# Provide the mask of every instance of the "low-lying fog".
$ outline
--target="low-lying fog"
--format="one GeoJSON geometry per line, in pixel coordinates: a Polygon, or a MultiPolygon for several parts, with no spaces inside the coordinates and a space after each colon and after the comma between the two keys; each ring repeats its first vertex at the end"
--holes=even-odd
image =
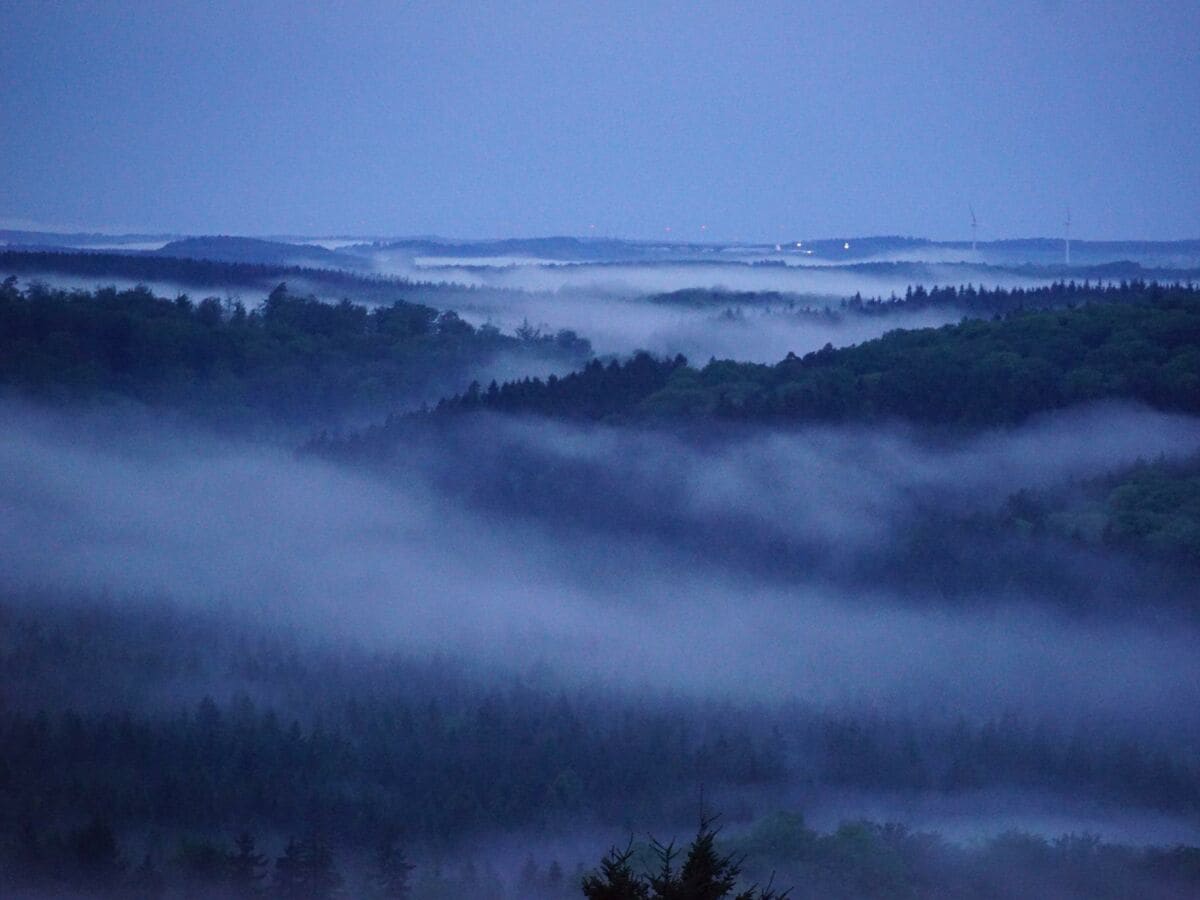
{"type": "MultiPolygon", "coordinates": [[[[960,321],[964,313],[954,307],[894,312],[884,315],[820,315],[813,312],[831,306],[836,309],[840,299],[860,292],[865,297],[903,295],[908,282],[898,277],[893,283],[856,275],[809,285],[809,291],[788,301],[731,297],[729,303],[702,307],[650,300],[647,295],[656,291],[729,288],[714,266],[683,266],[660,272],[655,266],[622,268],[630,273],[653,274],[658,281],[641,289],[616,281],[589,287],[498,289],[498,285],[472,290],[428,289],[419,284],[396,286],[396,296],[442,309],[452,309],[476,326],[488,323],[509,334],[526,324],[550,334],[567,328],[590,340],[596,354],[628,355],[640,349],[668,357],[680,353],[701,364],[712,358],[768,363],[776,363],[791,352],[801,355],[829,344],[842,347],[871,339],[893,329],[929,327],[960,321]]],[[[260,304],[274,284],[250,285],[217,289],[169,281],[147,282],[129,278],[94,278],[47,273],[20,278],[22,286],[37,279],[56,288],[89,290],[111,285],[124,290],[144,283],[158,296],[171,298],[186,293],[196,301],[210,295],[244,303],[248,309],[260,304]]],[[[347,294],[360,302],[375,303],[374,298],[354,298],[354,291],[294,278],[288,280],[289,291],[335,303],[347,294]]],[[[501,369],[479,373],[483,385],[493,378],[544,376],[550,372],[527,367],[521,371],[501,369]]],[[[409,273],[413,278],[432,280],[435,275],[423,270],[409,273]]],[[[458,280],[449,272],[447,282],[458,280]]],[[[600,273],[607,267],[590,267],[600,273]]]]}
{"type": "MultiPolygon", "coordinates": [[[[386,481],[285,452],[132,421],[107,426],[85,414],[60,417],[7,404],[0,446],[0,546],[4,547],[3,585],[170,597],[188,603],[242,609],[254,620],[297,624],[316,633],[524,671],[539,665],[565,682],[759,702],[782,700],[944,717],[996,715],[1007,709],[1066,722],[1093,717],[1181,735],[1200,733],[1200,665],[1193,628],[1149,611],[1138,619],[1066,616],[1031,595],[997,594],[960,607],[901,595],[884,583],[869,591],[844,591],[827,581],[782,583],[688,553],[671,540],[503,510],[446,489],[441,469],[415,455],[400,477],[386,481]]],[[[445,457],[462,468],[462,480],[505,476],[482,462],[495,450],[524,442],[549,460],[585,456],[603,473],[602,490],[642,491],[653,476],[685,531],[712,519],[736,531],[747,523],[785,535],[821,535],[831,549],[885,541],[914,495],[937,495],[965,507],[990,508],[1016,488],[1095,474],[1142,456],[1183,454],[1196,446],[1200,422],[1110,406],[1058,417],[938,450],[903,433],[829,429],[747,435],[715,449],[649,433],[479,420],[479,453],[445,457]]]]}
{"type": "Polygon", "coordinates": [[[527,323],[551,333],[568,328],[588,338],[598,354],[628,355],[640,349],[668,357],[680,352],[700,365],[712,358],[775,364],[790,352],[800,355],[826,345],[845,346],[871,339],[896,328],[919,328],[961,321],[962,312],[952,309],[898,312],[883,316],[848,315],[840,318],[815,316],[780,304],[766,306],[744,305],[732,300],[729,307],[694,308],[606,294],[566,291],[558,293],[481,293],[456,297],[455,308],[472,324],[490,323],[509,333],[527,323]]]}
{"type": "Polygon", "coordinates": [[[865,296],[887,296],[892,293],[903,294],[905,288],[917,280],[929,287],[941,284],[985,283],[989,287],[1025,287],[1045,283],[1045,279],[969,266],[931,264],[923,267],[920,279],[907,267],[898,268],[894,273],[853,271],[842,267],[793,265],[780,261],[752,264],[736,262],[670,263],[574,263],[543,265],[445,265],[451,260],[423,259],[424,265],[407,256],[381,254],[373,258],[377,272],[424,281],[539,292],[573,289],[628,296],[664,293],[690,287],[719,287],[736,291],[773,291],[787,293],[850,296],[859,291],[865,296]]]}
{"type": "MultiPolygon", "coordinates": [[[[745,261],[584,263],[501,257],[439,258],[413,257],[399,251],[375,250],[367,254],[379,274],[412,280],[413,284],[396,283],[396,296],[444,309],[453,309],[474,325],[489,323],[510,334],[526,323],[550,334],[567,328],[590,340],[596,353],[626,355],[641,349],[665,356],[680,353],[701,364],[712,357],[773,364],[792,352],[802,355],[828,344],[841,347],[871,339],[893,329],[934,326],[960,321],[963,311],[949,307],[870,316],[851,314],[823,317],[812,313],[859,293],[864,298],[899,296],[917,279],[927,286],[973,284],[991,287],[1033,287],[1047,280],[992,268],[922,262],[918,279],[911,266],[867,270],[795,264],[799,258],[752,264],[745,261]],[[686,289],[719,290],[738,292],[777,292],[787,299],[731,297],[728,304],[699,307],[648,299],[653,296],[686,289]]],[[[214,294],[256,306],[273,285],[247,285],[216,290],[163,281],[147,285],[158,295],[172,297],[185,292],[197,299],[214,294]]],[[[377,302],[378,285],[371,285],[372,296],[355,297],[352,284],[333,287],[296,277],[288,280],[290,291],[334,302],[346,295],[364,302],[377,302]]],[[[134,287],[135,279],[77,277],[46,273],[39,279],[59,287],[93,289],[99,284],[134,287]]],[[[548,374],[530,371],[515,375],[548,374]]]]}
{"type": "MultiPolygon", "coordinates": [[[[712,357],[775,363],[791,351],[801,355],[830,343],[839,347],[870,339],[896,328],[917,328],[960,321],[963,312],[949,308],[894,313],[887,316],[848,316],[824,319],[802,312],[804,308],[837,307],[840,299],[860,294],[865,298],[902,296],[914,279],[912,271],[898,271],[891,275],[777,264],[765,265],[700,263],[600,264],[444,265],[445,260],[384,259],[378,263],[381,271],[423,282],[457,284],[476,288],[451,295],[415,292],[415,297],[433,305],[450,305],[474,324],[489,322],[508,332],[526,323],[551,332],[569,328],[590,339],[597,353],[626,355],[640,349],[667,355],[681,353],[701,363],[712,357]],[[746,292],[777,292],[798,298],[795,304],[731,298],[729,305],[698,308],[647,300],[652,296],[691,288],[746,292]]],[[[981,269],[930,266],[921,279],[925,285],[983,283],[990,287],[1028,287],[1047,283],[1042,279],[981,269]]]]}
{"type": "MultiPolygon", "coordinates": [[[[826,345],[844,346],[869,340],[895,328],[918,328],[960,321],[964,313],[953,309],[896,312],[881,316],[820,317],[780,305],[743,305],[732,301],[729,307],[698,308],[651,302],[638,298],[576,292],[548,293],[486,291],[425,294],[418,288],[404,293],[407,298],[442,309],[453,309],[475,326],[490,324],[509,334],[527,324],[549,334],[567,328],[590,340],[596,353],[626,356],[640,349],[668,357],[680,353],[701,364],[712,357],[774,364],[791,352],[801,355],[826,345]]],[[[213,295],[254,308],[262,302],[270,287],[251,287],[217,290],[174,282],[111,278],[99,279],[49,274],[35,279],[59,288],[89,290],[111,285],[122,291],[144,284],[157,296],[172,298],[185,293],[195,301],[213,295]]],[[[525,366],[521,368],[504,367],[478,373],[479,382],[564,373],[559,369],[525,366]]],[[[328,302],[337,302],[337,291],[292,279],[288,289],[299,295],[312,294],[328,302]]],[[[830,298],[814,298],[816,304],[830,298]]],[[[22,279],[22,286],[33,279],[22,279]]]]}

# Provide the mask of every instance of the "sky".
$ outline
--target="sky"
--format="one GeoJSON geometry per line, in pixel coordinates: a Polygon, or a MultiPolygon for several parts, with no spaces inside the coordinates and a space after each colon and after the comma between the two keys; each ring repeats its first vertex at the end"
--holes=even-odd
{"type": "Polygon", "coordinates": [[[1200,238],[1200,2],[849,2],[731,3],[420,2],[294,3],[286,0],[90,3],[0,0],[0,227],[125,232],[489,237],[564,234],[681,240],[768,240],[889,234],[968,240],[973,205],[980,239],[1061,235],[1069,207],[1073,237],[1096,239],[1200,238]]]}

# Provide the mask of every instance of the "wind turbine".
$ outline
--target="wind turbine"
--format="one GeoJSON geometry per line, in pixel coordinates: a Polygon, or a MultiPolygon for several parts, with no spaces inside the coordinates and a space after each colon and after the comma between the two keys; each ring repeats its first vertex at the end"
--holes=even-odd
{"type": "Polygon", "coordinates": [[[971,204],[968,204],[971,217],[972,243],[971,249],[975,253],[976,247],[977,219],[971,204]]]}
{"type": "Polygon", "coordinates": [[[1070,257],[1070,232],[1071,218],[1070,205],[1067,206],[1065,225],[1065,265],[1070,266],[1071,262],[1070,257]]]}

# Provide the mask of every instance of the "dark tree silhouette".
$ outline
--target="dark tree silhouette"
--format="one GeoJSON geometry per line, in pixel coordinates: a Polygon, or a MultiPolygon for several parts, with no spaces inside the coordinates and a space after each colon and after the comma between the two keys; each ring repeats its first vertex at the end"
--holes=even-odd
{"type": "Polygon", "coordinates": [[[584,876],[582,883],[583,895],[591,900],[646,900],[650,897],[649,887],[641,876],[634,873],[630,862],[635,852],[631,842],[623,851],[613,847],[601,861],[599,871],[590,873],[584,876]]]}
{"type": "Polygon", "coordinates": [[[377,852],[374,877],[375,886],[380,896],[392,900],[404,900],[411,897],[410,876],[415,866],[409,862],[396,836],[390,835],[382,841],[377,852]]]}
{"type": "MultiPolygon", "coordinates": [[[[791,354],[774,366],[713,360],[701,369],[691,368],[683,357],[661,360],[640,352],[624,363],[592,361],[583,369],[559,379],[523,379],[443,400],[437,407],[441,414],[483,409],[605,421],[717,418],[749,422],[876,421],[899,419],[927,425],[972,428],[1012,424],[1040,412],[1108,398],[1134,399],[1161,409],[1200,413],[1200,291],[1194,286],[1125,281],[1119,285],[1056,284],[1042,289],[986,292],[1006,315],[989,321],[972,319],[939,328],[899,329],[854,346],[835,348],[831,344],[801,357],[791,354]]],[[[963,296],[976,299],[980,293],[971,287],[963,296]]]]}
{"type": "MultiPolygon", "coordinates": [[[[614,847],[601,863],[600,871],[583,877],[582,891],[589,900],[723,900],[735,890],[742,868],[741,861],[732,854],[722,855],[716,851],[717,830],[713,827],[716,818],[704,817],[680,867],[676,869],[675,862],[680,852],[673,842],[664,844],[652,839],[652,851],[658,862],[657,871],[645,876],[635,875],[630,864],[633,853],[632,844],[621,852],[614,847]]],[[[778,891],[770,885],[763,888],[753,885],[734,895],[735,900],[783,900],[791,890],[778,891]]]]}
{"type": "Polygon", "coordinates": [[[235,850],[228,855],[228,881],[235,894],[240,897],[252,896],[261,891],[267,872],[268,861],[265,855],[257,852],[255,838],[248,832],[243,831],[235,838],[235,850]]]}
{"type": "Polygon", "coordinates": [[[90,888],[104,889],[114,887],[119,883],[125,871],[125,864],[121,858],[113,830],[105,819],[95,815],[87,825],[71,833],[68,843],[75,866],[75,874],[79,883],[90,888]]]}
{"type": "Polygon", "coordinates": [[[283,856],[275,861],[275,889],[278,897],[299,900],[322,900],[333,897],[344,881],[335,866],[331,848],[320,835],[314,833],[300,840],[293,839],[288,842],[283,856]]]}

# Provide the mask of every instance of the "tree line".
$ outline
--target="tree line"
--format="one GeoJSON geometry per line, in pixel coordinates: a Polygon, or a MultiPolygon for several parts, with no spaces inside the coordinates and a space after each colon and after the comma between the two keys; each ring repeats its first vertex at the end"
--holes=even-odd
{"type": "Polygon", "coordinates": [[[945,897],[975,900],[1053,896],[1065,900],[1179,900],[1200,890],[1200,848],[1183,844],[1137,847],[1107,842],[1090,833],[1066,833],[1053,838],[1014,829],[968,843],[955,843],[932,831],[915,831],[898,823],[848,819],[826,833],[809,827],[801,813],[779,810],[728,836],[705,817],[687,847],[649,837],[613,847],[591,868],[581,859],[569,875],[556,858],[539,866],[531,850],[517,874],[509,863],[505,876],[458,848],[445,863],[433,858],[414,863],[396,838],[385,834],[367,854],[349,853],[316,831],[287,839],[272,856],[248,830],[231,838],[185,836],[130,855],[135,842],[121,840],[101,817],[79,827],[41,837],[27,830],[0,848],[0,888],[16,896],[99,897],[135,900],[250,900],[328,900],[354,896],[373,900],[456,900],[465,896],[495,900],[649,900],[921,900],[945,897]]]}
{"type": "Polygon", "coordinates": [[[0,254],[0,274],[36,277],[51,273],[91,279],[101,283],[114,279],[126,279],[136,282],[168,282],[184,284],[198,288],[267,290],[281,281],[301,282],[338,292],[390,303],[400,294],[418,288],[423,291],[438,290],[437,283],[416,283],[401,279],[378,277],[350,271],[262,262],[246,262],[144,253],[49,250],[2,250],[0,254]]]}
{"type": "Polygon", "coordinates": [[[490,326],[475,327],[454,313],[400,300],[372,308],[345,300],[334,305],[291,293],[283,282],[273,289],[259,308],[247,309],[241,302],[208,297],[196,302],[185,294],[172,299],[157,297],[147,288],[66,291],[34,283],[21,290],[13,276],[0,283],[0,384],[38,398],[56,400],[119,396],[233,422],[265,415],[282,422],[329,422],[351,413],[376,413],[412,396],[441,388],[502,352],[577,363],[591,355],[588,342],[571,332],[509,336],[490,326]]]}
{"type": "Polygon", "coordinates": [[[1054,490],[1023,490],[1009,497],[1003,514],[1009,525],[1021,533],[1038,536],[1048,534],[1068,538],[1086,545],[1097,545],[1131,552],[1162,564],[1184,566],[1191,570],[1200,565],[1200,455],[1179,461],[1143,460],[1133,466],[1100,478],[1054,490]]]}
{"type": "MultiPolygon", "coordinates": [[[[1200,413],[1200,290],[1190,286],[1134,282],[1114,287],[1060,285],[1052,289],[1072,296],[1078,307],[1053,310],[1017,310],[992,320],[969,320],[939,328],[897,330],[855,346],[820,350],[769,365],[712,360],[702,368],[691,367],[682,356],[661,360],[641,352],[624,362],[591,362],[582,370],[562,378],[523,380],[472,388],[438,404],[441,412],[461,412],[482,409],[581,419],[620,421],[701,418],[756,422],[829,422],[902,420],[929,426],[972,428],[1016,423],[1036,413],[1101,399],[1131,399],[1162,409],[1200,413]]],[[[1017,291],[1001,293],[1022,303],[1017,291]]]]}
{"type": "Polygon", "coordinates": [[[1086,723],[1068,734],[1010,717],[975,723],[940,723],[795,710],[738,710],[695,703],[642,701],[539,688],[518,677],[485,683],[446,663],[420,664],[394,656],[305,649],[206,617],[135,608],[122,612],[90,607],[38,610],[6,604],[0,676],[7,692],[0,716],[0,835],[15,835],[28,825],[38,833],[98,816],[119,832],[150,829],[214,833],[252,827],[283,834],[309,828],[363,848],[397,829],[424,841],[445,843],[500,828],[552,829],[570,821],[622,822],[661,818],[674,800],[701,785],[743,787],[804,783],[819,788],[956,795],[997,787],[1048,791],[1191,816],[1200,812],[1200,768],[1187,752],[1086,723]],[[229,699],[172,697],[191,684],[228,683],[229,699]]]}
{"type": "Polygon", "coordinates": [[[1081,281],[1057,281],[1050,284],[1029,287],[989,288],[983,285],[937,285],[927,288],[920,284],[908,286],[902,296],[876,297],[865,299],[858,293],[840,302],[838,308],[845,312],[873,315],[885,315],[891,312],[946,308],[977,316],[994,316],[1027,311],[1069,308],[1088,303],[1106,303],[1139,304],[1154,301],[1156,293],[1146,289],[1155,283],[1136,279],[1081,281]]]}

